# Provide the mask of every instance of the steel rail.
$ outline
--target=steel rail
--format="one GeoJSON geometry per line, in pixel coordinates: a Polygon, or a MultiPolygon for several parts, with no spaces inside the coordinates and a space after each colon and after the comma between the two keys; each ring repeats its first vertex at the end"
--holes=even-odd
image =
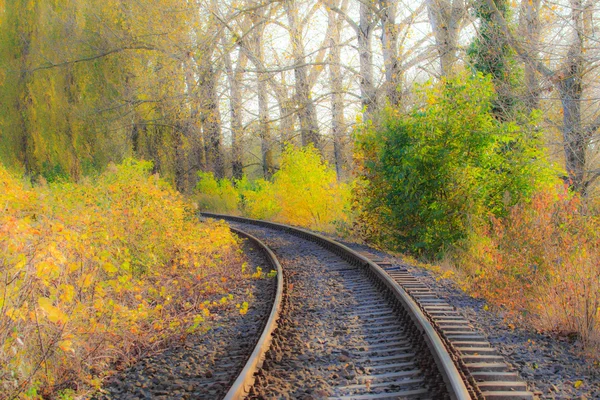
{"type": "Polygon", "coordinates": [[[231,231],[242,237],[246,238],[253,242],[263,253],[271,265],[277,272],[276,293],[271,312],[261,335],[244,367],[224,397],[225,400],[233,400],[244,399],[247,395],[254,382],[254,378],[255,374],[261,367],[271,343],[274,331],[278,325],[278,321],[282,308],[283,292],[284,286],[283,271],[277,258],[270,248],[264,244],[261,240],[250,234],[241,230],[230,227],[231,231]]]}
{"type": "Polygon", "coordinates": [[[405,290],[396,282],[377,264],[355,251],[344,245],[322,235],[300,228],[272,222],[214,213],[202,212],[201,215],[210,218],[228,220],[265,227],[286,232],[313,242],[336,254],[352,264],[365,268],[394,295],[406,311],[417,328],[421,333],[446,386],[450,398],[457,400],[470,400],[471,397],[463,379],[457,368],[444,343],[431,323],[417,304],[405,290]]]}

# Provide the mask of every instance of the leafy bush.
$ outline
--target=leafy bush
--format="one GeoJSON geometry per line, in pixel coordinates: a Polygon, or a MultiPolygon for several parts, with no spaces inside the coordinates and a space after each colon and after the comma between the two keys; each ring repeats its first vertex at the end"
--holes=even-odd
{"type": "Polygon", "coordinates": [[[196,192],[198,195],[198,201],[199,207],[216,212],[231,213],[238,209],[239,194],[232,182],[227,179],[221,179],[217,180],[212,172],[206,172],[198,171],[199,180],[196,187],[196,192]]]}
{"type": "Polygon", "coordinates": [[[193,209],[182,197],[157,176],[149,174],[151,163],[128,161],[118,166],[112,166],[101,176],[78,184],[63,182],[29,189],[0,166],[0,271],[2,278],[0,285],[0,392],[12,397],[38,394],[46,396],[57,390],[99,385],[103,375],[115,363],[126,363],[144,348],[160,346],[168,338],[190,329],[200,329],[199,323],[212,313],[205,294],[216,289],[210,275],[222,276],[237,257],[237,243],[225,225],[198,223],[193,209]]]}
{"type": "Polygon", "coordinates": [[[362,222],[376,225],[362,231],[386,245],[428,256],[438,256],[466,238],[470,228],[491,213],[497,216],[506,215],[509,207],[529,198],[536,189],[552,180],[552,172],[548,167],[535,130],[536,116],[520,124],[495,120],[491,112],[492,102],[495,96],[490,78],[479,74],[470,77],[464,74],[418,89],[422,104],[405,117],[390,109],[380,132],[367,125],[358,136],[358,161],[361,166],[362,182],[358,200],[363,210],[362,222]]]}
{"type": "Polygon", "coordinates": [[[579,197],[568,192],[566,188],[560,187],[556,190],[537,193],[531,202],[512,207],[507,218],[494,218],[491,229],[482,228],[472,234],[469,248],[460,253],[459,266],[466,274],[465,285],[477,296],[485,297],[491,303],[504,308],[515,318],[533,321],[538,328],[566,333],[577,333],[585,344],[600,343],[600,276],[598,268],[600,264],[600,218],[596,215],[587,215],[579,197]]]}
{"type": "Polygon", "coordinates": [[[344,212],[347,207],[349,196],[348,186],[337,182],[335,171],[321,157],[318,151],[312,146],[297,149],[290,146],[283,152],[280,170],[274,174],[272,188],[276,202],[280,209],[274,217],[276,221],[323,230],[331,230],[335,222],[343,221],[346,217],[344,212]]]}
{"type": "Polygon", "coordinates": [[[280,212],[281,208],[276,199],[272,183],[263,179],[257,179],[250,183],[245,176],[237,184],[241,196],[240,203],[240,207],[244,214],[252,218],[267,220],[272,220],[280,212]]]}
{"type": "Polygon", "coordinates": [[[201,201],[200,208],[214,211],[233,212],[235,202],[243,214],[252,218],[265,219],[317,229],[330,231],[335,229],[335,224],[347,222],[350,197],[350,186],[337,182],[335,172],[321,157],[319,153],[314,147],[296,148],[290,146],[282,153],[281,168],[273,175],[272,182],[260,179],[250,182],[245,177],[234,183],[226,179],[215,181],[211,174],[202,174],[200,183],[197,188],[201,201]]]}

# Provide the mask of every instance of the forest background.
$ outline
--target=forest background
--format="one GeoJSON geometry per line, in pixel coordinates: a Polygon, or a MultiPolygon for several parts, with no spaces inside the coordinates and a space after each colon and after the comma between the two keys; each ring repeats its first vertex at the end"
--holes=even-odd
{"type": "MultiPolygon", "coordinates": [[[[47,214],[75,228],[62,201],[94,208],[93,213],[103,213],[115,204],[126,204],[112,218],[130,222],[152,211],[116,191],[131,191],[128,181],[155,204],[167,198],[179,226],[171,247],[156,252],[163,263],[170,263],[186,235],[183,230],[193,213],[189,199],[206,209],[280,221],[351,237],[435,263],[442,277],[452,277],[465,290],[503,311],[511,323],[532,323],[539,330],[576,335],[588,350],[600,342],[600,190],[600,7],[592,0],[345,0],[219,1],[215,0],[65,1],[0,0],[0,159],[3,165],[2,268],[3,276],[19,276],[28,265],[44,275],[40,253],[27,253],[40,233],[36,215],[47,214]],[[100,187],[118,196],[93,205],[87,195],[103,196],[100,187]],[[79,193],[64,199],[61,193],[79,193]],[[169,186],[188,197],[186,201],[169,186]]],[[[58,311],[74,299],[50,282],[36,282],[46,288],[10,304],[8,299],[33,282],[4,279],[4,300],[0,304],[6,352],[20,339],[8,330],[37,306],[59,324],[65,316],[58,311]],[[55,286],[55,297],[46,291],[55,286]]],[[[222,244],[233,258],[234,240],[215,225],[189,254],[188,266],[204,262],[217,266],[214,256],[222,244]]],[[[109,265],[135,265],[143,272],[149,261],[133,257],[109,260],[102,252],[103,275],[119,274],[109,265]]],[[[48,247],[69,253],[67,244],[57,245],[53,223],[45,227],[48,247]]],[[[156,215],[144,232],[162,231],[170,222],[156,215]]],[[[72,339],[61,337],[52,343],[68,355],[72,350],[72,339]]],[[[129,242],[131,251],[160,242],[153,234],[151,241],[129,242]]],[[[109,230],[113,220],[99,218],[97,223],[109,230]]],[[[118,289],[135,291],[150,283],[118,289]]],[[[74,290],[87,282],[72,281],[74,290]]]]}

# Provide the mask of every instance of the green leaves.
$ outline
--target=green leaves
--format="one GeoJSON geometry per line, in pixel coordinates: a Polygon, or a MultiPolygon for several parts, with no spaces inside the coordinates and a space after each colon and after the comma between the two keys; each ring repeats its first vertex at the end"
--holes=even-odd
{"type": "Polygon", "coordinates": [[[395,247],[430,256],[438,256],[467,237],[467,233],[472,225],[486,219],[489,214],[500,216],[505,214],[509,206],[528,198],[540,183],[551,180],[552,172],[545,165],[544,154],[535,132],[535,119],[523,118],[524,122],[500,122],[491,114],[495,94],[491,79],[481,74],[471,75],[464,73],[455,77],[444,79],[435,85],[429,84],[419,89],[421,105],[414,108],[410,114],[399,116],[390,110],[380,131],[359,136],[358,150],[368,156],[363,164],[368,182],[368,194],[371,198],[365,212],[385,211],[379,223],[389,228],[382,231],[382,240],[395,247]]]}

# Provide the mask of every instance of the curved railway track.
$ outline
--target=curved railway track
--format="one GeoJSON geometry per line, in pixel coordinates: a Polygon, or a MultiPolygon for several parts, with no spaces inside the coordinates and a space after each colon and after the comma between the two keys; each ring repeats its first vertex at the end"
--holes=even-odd
{"type": "Polygon", "coordinates": [[[264,271],[277,270],[276,280],[259,280],[238,289],[257,296],[245,318],[229,318],[225,315],[207,335],[172,346],[166,351],[144,359],[129,369],[114,376],[102,390],[91,397],[97,399],[243,399],[406,399],[533,399],[533,394],[526,391],[526,386],[491,346],[455,309],[402,267],[382,260],[375,254],[357,251],[323,236],[302,229],[268,222],[215,214],[203,213],[204,217],[230,220],[231,231],[248,240],[243,246],[254,266],[261,266],[264,271]]]}
{"type": "Polygon", "coordinates": [[[253,350],[243,368],[232,384],[225,396],[225,399],[240,399],[245,397],[254,383],[254,377],[259,368],[261,367],[272,341],[274,331],[276,327],[283,305],[284,277],[282,268],[277,258],[269,248],[262,241],[246,232],[233,228],[229,228],[239,236],[244,237],[252,241],[262,253],[272,267],[277,273],[276,277],[277,279],[275,294],[271,311],[260,336],[253,350]]]}
{"type": "MultiPolygon", "coordinates": [[[[262,338],[244,370],[225,398],[230,399],[246,398],[367,399],[427,398],[436,399],[533,399],[532,393],[526,391],[525,385],[482,337],[476,334],[451,306],[439,299],[415,278],[381,261],[380,265],[346,246],[312,232],[284,225],[217,214],[203,213],[205,217],[230,220],[239,229],[252,232],[275,249],[283,258],[284,272],[290,276],[285,285],[289,292],[281,297],[282,305],[273,312],[262,338]],[[304,289],[313,289],[309,298],[301,296],[304,289]],[[341,302],[335,296],[344,298],[341,302]]],[[[270,256],[279,265],[276,257],[270,252],[270,256]]],[[[283,282],[281,271],[277,278],[283,282]]]]}
{"type": "MultiPolygon", "coordinates": [[[[300,289],[296,298],[290,293],[279,325],[274,330],[273,347],[266,355],[265,364],[261,370],[249,369],[252,376],[257,376],[257,382],[248,392],[250,398],[314,398],[369,399],[424,398],[439,399],[469,399],[473,397],[436,330],[414,300],[376,264],[348,248],[321,236],[281,225],[275,225],[252,221],[263,226],[264,232],[259,232],[262,239],[269,242],[269,229],[279,237],[287,235],[286,250],[303,255],[310,254],[313,258],[322,261],[305,276],[300,275],[307,269],[307,260],[301,259],[300,268],[294,269],[293,262],[286,266],[285,273],[296,276],[295,280],[290,279],[287,285],[297,285],[301,288],[314,286],[312,293],[321,293],[330,297],[321,301],[316,298],[302,298],[300,289]],[[325,288],[333,282],[339,284],[332,293],[325,288]],[[333,292],[345,300],[339,304],[333,301],[333,292]],[[307,337],[306,324],[316,335],[307,337]],[[329,312],[328,303],[335,309],[329,312]],[[311,325],[318,318],[318,324],[311,325]]],[[[241,385],[234,386],[226,398],[243,398],[252,378],[247,376],[240,376],[241,385]]],[[[255,231],[245,219],[233,218],[211,214],[202,214],[207,217],[224,218],[244,223],[243,231],[255,231]]]]}

